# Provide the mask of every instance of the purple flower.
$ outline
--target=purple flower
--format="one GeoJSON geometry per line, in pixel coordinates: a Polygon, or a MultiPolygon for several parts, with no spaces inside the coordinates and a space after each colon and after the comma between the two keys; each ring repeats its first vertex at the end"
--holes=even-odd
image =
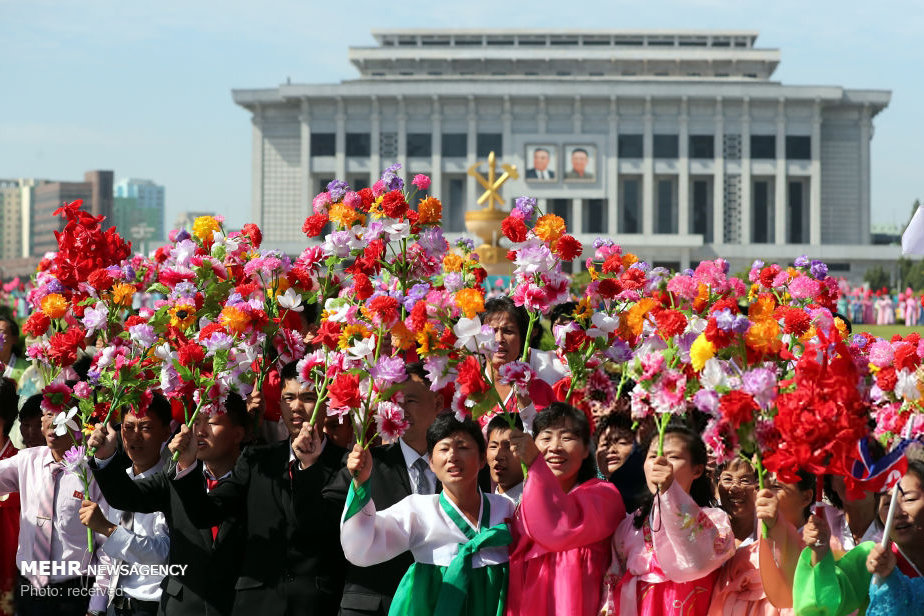
{"type": "Polygon", "coordinates": [[[450,293],[454,293],[463,287],[464,283],[461,274],[453,272],[446,275],[443,280],[443,285],[446,291],[450,293]]]}
{"type": "Polygon", "coordinates": [[[777,396],[777,381],[776,376],[773,371],[767,368],[757,368],[746,372],[742,376],[742,389],[746,392],[751,394],[763,410],[769,408],[777,396]]]}
{"type": "Polygon", "coordinates": [[[381,181],[385,184],[386,189],[389,191],[398,190],[402,190],[404,186],[404,180],[397,175],[397,172],[401,167],[400,163],[395,163],[387,168],[381,177],[381,181]]]}
{"type": "Polygon", "coordinates": [[[65,289],[64,285],[60,281],[53,277],[48,283],[46,288],[49,294],[56,293],[64,293],[65,289]]]}
{"type": "Polygon", "coordinates": [[[604,355],[612,361],[618,363],[624,363],[632,359],[633,355],[632,349],[625,341],[618,337],[617,337],[610,348],[604,351],[604,355]]]}
{"type": "Polygon", "coordinates": [[[147,349],[153,346],[157,339],[157,337],[152,326],[145,324],[140,324],[129,327],[129,331],[130,339],[141,349],[147,349]]]}
{"type": "Polygon", "coordinates": [[[461,249],[470,252],[474,251],[475,247],[474,242],[471,238],[464,237],[457,240],[456,246],[461,249]]]}
{"type": "Polygon", "coordinates": [[[610,246],[614,245],[614,241],[608,238],[599,237],[594,240],[593,245],[595,249],[599,249],[605,246],[610,246]]]}
{"type": "Polygon", "coordinates": [[[697,409],[704,413],[714,415],[718,407],[719,400],[718,395],[714,390],[702,389],[695,393],[693,397],[693,402],[697,409]]]}
{"type": "Polygon", "coordinates": [[[407,374],[405,368],[405,363],[400,357],[382,357],[372,369],[371,374],[372,378],[386,387],[392,384],[404,382],[407,378],[407,374]]]}
{"type": "Polygon", "coordinates": [[[99,370],[88,370],[87,380],[90,384],[97,387],[100,383],[101,374],[99,370]]]}
{"type": "Polygon", "coordinates": [[[745,334],[751,326],[751,323],[747,316],[740,314],[735,316],[734,325],[733,323],[732,330],[737,334],[745,334]]]}
{"type": "Polygon", "coordinates": [[[132,281],[136,279],[136,273],[134,269],[131,265],[127,264],[123,267],[124,280],[128,281],[132,281]]]}
{"type": "Polygon", "coordinates": [[[724,309],[717,312],[713,315],[715,318],[717,327],[722,330],[727,332],[732,330],[734,326],[735,318],[729,309],[724,309]]]}
{"type": "Polygon", "coordinates": [[[85,475],[86,471],[86,451],[84,446],[73,446],[64,453],[62,464],[64,471],[70,474],[85,475]]]}
{"type": "Polygon", "coordinates": [[[522,218],[525,220],[529,220],[531,216],[532,216],[537,204],[537,200],[534,198],[526,196],[520,196],[515,201],[515,209],[522,214],[522,218]]]}
{"type": "Polygon", "coordinates": [[[193,298],[197,291],[196,285],[188,281],[180,281],[174,288],[169,297],[172,299],[187,298],[193,298]]]}
{"type": "Polygon", "coordinates": [[[752,263],[751,268],[752,270],[757,269],[762,269],[765,265],[764,261],[757,259],[752,263]]]}
{"type": "Polygon", "coordinates": [[[435,256],[445,253],[448,247],[447,243],[443,235],[442,230],[439,226],[430,226],[421,231],[418,242],[428,256],[435,256]]]}
{"type": "Polygon", "coordinates": [[[682,274],[688,277],[692,277],[695,273],[693,269],[689,268],[683,270],[682,274]]]}
{"type": "Polygon", "coordinates": [[[794,260],[794,266],[798,268],[803,268],[809,266],[810,262],[806,255],[802,255],[794,260]]]}
{"type": "Polygon", "coordinates": [[[332,202],[340,202],[350,189],[349,185],[345,181],[339,180],[332,180],[327,186],[327,191],[332,202]]]}
{"type": "Polygon", "coordinates": [[[92,308],[86,309],[84,315],[82,322],[87,330],[87,334],[91,335],[96,331],[105,328],[107,324],[108,312],[106,305],[101,302],[92,308]]]}
{"type": "Polygon", "coordinates": [[[184,229],[180,229],[176,235],[175,241],[178,242],[192,238],[188,230],[184,229]]]}
{"type": "Polygon", "coordinates": [[[819,280],[822,280],[826,278],[828,273],[828,266],[824,263],[819,260],[812,260],[810,268],[810,272],[812,276],[819,280]]]}
{"type": "Polygon", "coordinates": [[[415,284],[408,292],[403,304],[406,310],[409,312],[418,301],[425,298],[430,289],[430,285],[426,283],[422,283],[418,284],[415,284]]]}

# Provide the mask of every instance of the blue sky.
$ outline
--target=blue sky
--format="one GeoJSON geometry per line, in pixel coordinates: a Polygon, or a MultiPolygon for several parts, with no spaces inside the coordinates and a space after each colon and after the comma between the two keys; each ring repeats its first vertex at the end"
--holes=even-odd
{"type": "Polygon", "coordinates": [[[248,113],[231,101],[230,89],[269,87],[285,82],[334,82],[357,75],[346,59],[347,46],[374,44],[369,32],[375,28],[418,27],[601,28],[734,28],[760,31],[758,46],[781,49],[782,59],[774,78],[788,84],[830,85],[892,90],[892,103],[875,119],[872,146],[872,222],[905,223],[915,198],[924,198],[924,54],[919,40],[924,27],[924,5],[915,0],[892,0],[886,3],[848,1],[654,0],[627,2],[620,0],[505,2],[473,0],[462,2],[320,2],[316,0],[110,2],[101,0],[0,0],[0,178],[80,179],[85,169],[114,169],[116,176],[150,178],[166,186],[168,226],[181,210],[214,210],[225,214],[235,224],[246,222],[250,208],[251,133],[248,113]]]}

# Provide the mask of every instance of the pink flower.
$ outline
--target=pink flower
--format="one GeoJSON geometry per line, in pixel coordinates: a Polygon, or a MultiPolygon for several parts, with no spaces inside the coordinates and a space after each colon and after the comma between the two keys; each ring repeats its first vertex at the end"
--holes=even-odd
{"type": "Polygon", "coordinates": [[[816,281],[804,275],[800,275],[790,282],[788,292],[793,299],[808,299],[813,298],[819,294],[819,283],[816,281]]]}
{"type": "Polygon", "coordinates": [[[372,189],[373,195],[376,197],[382,196],[387,190],[385,182],[380,179],[373,184],[372,189]]]}
{"type": "Polygon", "coordinates": [[[314,382],[312,371],[317,367],[324,366],[325,362],[325,358],[323,350],[319,349],[307,355],[297,363],[298,380],[303,387],[314,382]]]}
{"type": "Polygon", "coordinates": [[[723,464],[735,459],[735,451],[737,448],[737,439],[733,430],[727,424],[714,419],[709,421],[702,435],[704,442],[715,458],[717,466],[723,464]]]}
{"type": "Polygon", "coordinates": [[[695,299],[698,293],[698,285],[691,277],[678,274],[671,279],[667,284],[667,290],[672,293],[679,296],[684,299],[691,300],[695,299]]]}
{"type": "Polygon", "coordinates": [[[378,431],[384,442],[389,443],[395,441],[402,436],[410,425],[404,417],[403,409],[398,405],[392,402],[384,401],[378,405],[375,418],[378,431]]]}
{"type": "Polygon", "coordinates": [[[651,415],[652,413],[648,392],[637,384],[631,393],[631,416],[633,420],[639,421],[651,415]]]}
{"type": "Polygon", "coordinates": [[[430,177],[422,174],[416,174],[411,183],[415,186],[422,191],[427,190],[431,183],[430,177]]]}
{"type": "Polygon", "coordinates": [[[685,397],[686,377],[680,372],[673,370],[667,370],[651,390],[651,404],[656,412],[663,413],[682,413],[685,409],[684,399],[685,397]]]}
{"type": "Polygon", "coordinates": [[[359,209],[362,205],[362,198],[357,192],[351,191],[346,193],[343,200],[343,204],[354,209],[359,209]]]}
{"type": "Polygon", "coordinates": [[[639,380],[651,380],[660,372],[664,362],[664,357],[659,353],[648,353],[641,357],[641,362],[642,374],[639,380]]]}
{"type": "Polygon", "coordinates": [[[871,345],[869,355],[869,362],[879,368],[884,368],[890,366],[893,360],[893,350],[891,344],[885,340],[879,339],[871,345]]]}
{"type": "Polygon", "coordinates": [[[502,365],[499,370],[499,381],[504,384],[513,385],[517,387],[523,393],[527,392],[530,381],[536,378],[536,374],[527,362],[513,361],[502,365]]]}
{"type": "Polygon", "coordinates": [[[89,399],[91,392],[91,388],[89,384],[85,381],[81,381],[76,383],[73,390],[74,395],[79,398],[84,399],[89,399]]]}
{"type": "Polygon", "coordinates": [[[315,214],[327,214],[329,205],[331,204],[330,196],[328,192],[319,193],[313,200],[312,203],[313,210],[315,214]]]}

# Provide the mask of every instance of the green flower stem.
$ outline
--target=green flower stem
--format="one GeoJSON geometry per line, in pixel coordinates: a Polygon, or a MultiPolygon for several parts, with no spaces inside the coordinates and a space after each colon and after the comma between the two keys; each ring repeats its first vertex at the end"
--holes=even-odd
{"type": "MultiPolygon", "coordinates": [[[[189,428],[191,428],[197,417],[204,403],[204,397],[203,397],[194,412],[187,420],[185,425],[189,428]]],[[[180,453],[179,451],[175,451],[172,456],[172,460],[175,462],[179,459],[180,453]]]]}
{"type": "MultiPolygon", "coordinates": [[[[758,481],[758,489],[763,490],[765,485],[764,481],[764,477],[766,473],[762,463],[762,458],[760,452],[757,452],[754,457],[754,463],[757,471],[758,481]]],[[[769,530],[765,521],[761,520],[761,537],[765,539],[769,539],[769,530]]]]}
{"type": "Polygon", "coordinates": [[[520,361],[525,362],[528,360],[529,351],[530,347],[529,344],[534,326],[539,317],[537,313],[530,311],[529,316],[529,320],[525,338],[522,342],[523,349],[520,361]]]}
{"type": "Polygon", "coordinates": [[[662,413],[660,418],[656,422],[658,425],[659,430],[658,447],[657,453],[659,457],[664,455],[664,442],[666,429],[670,419],[671,413],[662,413]]]}

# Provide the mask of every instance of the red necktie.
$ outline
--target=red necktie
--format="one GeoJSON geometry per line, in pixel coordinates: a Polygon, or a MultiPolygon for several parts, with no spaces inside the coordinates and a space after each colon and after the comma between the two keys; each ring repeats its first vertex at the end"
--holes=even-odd
{"type": "MultiPolygon", "coordinates": [[[[219,480],[210,478],[211,477],[206,476],[207,490],[209,493],[219,482],[219,480]]],[[[218,526],[213,526],[211,529],[212,533],[213,541],[217,539],[217,536],[219,528],[218,526]]]]}

